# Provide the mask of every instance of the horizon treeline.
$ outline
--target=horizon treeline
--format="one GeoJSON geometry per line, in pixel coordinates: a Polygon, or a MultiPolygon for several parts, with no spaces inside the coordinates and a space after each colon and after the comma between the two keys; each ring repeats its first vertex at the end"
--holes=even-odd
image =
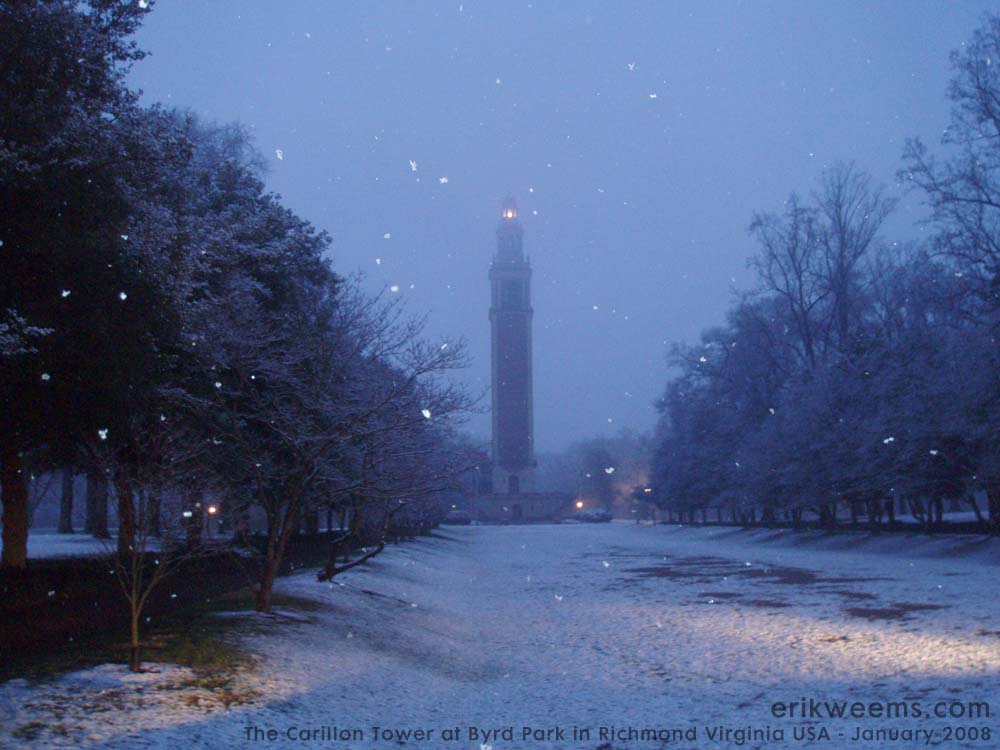
{"type": "Polygon", "coordinates": [[[883,234],[884,225],[897,200],[855,162],[836,163],[825,170],[807,195],[792,194],[776,211],[755,214],[748,229],[757,249],[749,264],[756,273],[756,287],[738,294],[722,325],[704,332],[698,345],[674,345],[670,359],[679,372],[668,384],[659,403],[651,481],[656,502],[678,520],[801,524],[804,515],[830,527],[847,511],[855,521],[864,516],[875,531],[901,507],[933,529],[949,503],[974,512],[983,529],[1000,532],[1000,355],[996,341],[1000,310],[1000,17],[988,16],[967,44],[951,55],[950,124],[934,152],[915,138],[905,144],[898,181],[930,206],[926,242],[898,243],[883,234]]]}

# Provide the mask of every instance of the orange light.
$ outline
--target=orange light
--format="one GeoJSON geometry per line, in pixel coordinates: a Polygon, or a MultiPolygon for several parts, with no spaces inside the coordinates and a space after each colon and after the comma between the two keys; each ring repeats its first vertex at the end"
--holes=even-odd
{"type": "Polygon", "coordinates": [[[515,217],[515,213],[513,209],[508,209],[504,212],[503,216],[508,219],[512,219],[515,217]]]}
{"type": "Polygon", "coordinates": [[[584,507],[584,503],[582,500],[578,500],[575,504],[577,509],[581,509],[584,507]]]}
{"type": "Polygon", "coordinates": [[[215,515],[217,512],[217,507],[213,505],[210,505],[207,510],[210,515],[215,515]]]}

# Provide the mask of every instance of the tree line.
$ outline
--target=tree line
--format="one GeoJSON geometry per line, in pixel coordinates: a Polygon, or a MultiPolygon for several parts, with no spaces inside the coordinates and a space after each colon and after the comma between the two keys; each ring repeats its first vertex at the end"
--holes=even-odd
{"type": "Polygon", "coordinates": [[[807,196],[791,195],[778,210],[754,215],[748,231],[757,248],[750,262],[757,286],[738,294],[722,325],[705,331],[697,345],[675,345],[670,358],[677,371],[660,400],[651,482],[656,502],[676,520],[801,524],[806,519],[832,528],[847,514],[877,531],[902,508],[931,530],[941,522],[947,503],[974,513],[982,529],[1000,534],[1000,352],[996,343],[1000,318],[1000,37],[1000,17],[990,15],[951,59],[951,118],[936,154],[918,139],[907,141],[898,176],[900,186],[921,196],[930,208],[926,241],[899,244],[884,237],[885,222],[896,206],[896,198],[855,163],[838,163],[826,169],[807,196]]]}
{"type": "MultiPolygon", "coordinates": [[[[269,610],[271,588],[290,538],[301,529],[340,528],[323,580],[354,564],[343,559],[360,542],[380,551],[390,528],[427,526],[443,514],[442,498],[469,454],[454,430],[472,401],[448,376],[466,363],[462,341],[429,341],[422,319],[409,316],[395,298],[363,293],[360,280],[335,273],[328,258],[330,238],[294,213],[264,187],[261,161],[242,126],[209,124],[186,112],[141,104],[125,75],[144,54],[132,39],[150,5],[129,0],[32,0],[0,4],[0,485],[3,505],[2,565],[9,571],[25,567],[31,477],[58,470],[88,474],[88,503],[106,504],[110,485],[118,524],[114,545],[119,574],[139,599],[156,572],[148,570],[146,551],[157,549],[155,564],[165,570],[169,550],[193,546],[210,505],[239,529],[253,508],[263,519],[256,606],[269,610]]],[[[94,507],[91,531],[102,532],[100,512],[94,507]]]]}

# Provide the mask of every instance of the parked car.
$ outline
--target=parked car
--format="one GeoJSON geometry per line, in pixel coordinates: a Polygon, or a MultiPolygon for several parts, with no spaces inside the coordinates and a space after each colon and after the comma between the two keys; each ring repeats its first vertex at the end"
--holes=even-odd
{"type": "Polygon", "coordinates": [[[470,525],[473,519],[470,513],[462,510],[454,509],[447,513],[442,523],[449,525],[470,525]]]}
{"type": "Polygon", "coordinates": [[[573,518],[581,522],[592,523],[603,523],[612,521],[612,514],[606,510],[600,509],[583,509],[575,512],[573,518]]]}

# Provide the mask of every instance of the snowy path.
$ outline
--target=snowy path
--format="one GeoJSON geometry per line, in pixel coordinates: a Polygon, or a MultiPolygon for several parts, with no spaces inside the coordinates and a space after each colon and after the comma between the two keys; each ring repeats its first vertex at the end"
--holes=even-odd
{"type": "MultiPolygon", "coordinates": [[[[260,691],[256,702],[226,710],[210,703],[190,705],[180,700],[183,691],[163,691],[135,706],[125,696],[101,725],[83,707],[79,677],[72,690],[51,684],[30,689],[21,681],[0,685],[0,746],[22,746],[8,732],[34,719],[49,725],[56,711],[65,738],[42,728],[43,746],[138,748],[157,747],[478,748],[467,727],[514,727],[514,740],[489,740],[493,748],[599,748],[599,726],[698,730],[697,741],[671,740],[665,747],[737,747],[736,743],[709,739],[706,730],[713,727],[784,729],[784,741],[749,741],[741,747],[923,747],[923,734],[915,742],[851,741],[856,727],[935,730],[932,746],[988,748],[999,747],[1000,640],[995,566],[970,558],[952,559],[881,553],[856,554],[748,541],[745,532],[613,525],[447,528],[442,536],[389,549],[369,567],[348,573],[331,591],[306,574],[282,580],[282,591],[325,603],[304,622],[289,621],[274,634],[248,637],[248,647],[263,657],[262,667],[239,678],[244,689],[260,691]],[[994,719],[812,719],[809,725],[830,731],[831,742],[793,739],[792,730],[807,724],[771,715],[770,704],[804,697],[827,701],[919,701],[926,711],[938,700],[990,702],[994,719]],[[332,727],[363,730],[363,741],[293,740],[285,736],[290,727],[332,727]],[[435,730],[430,741],[373,740],[371,727],[435,730]],[[947,727],[989,727],[991,740],[942,742],[947,727]],[[566,740],[521,740],[523,726],[566,728],[566,740]],[[277,730],[277,740],[245,741],[247,726],[277,730]],[[592,729],[590,740],[572,740],[573,725],[592,729]],[[442,729],[462,726],[461,740],[446,741],[442,729]],[[58,711],[52,707],[59,692],[65,699],[58,711]]],[[[659,741],[615,740],[605,748],[658,748],[659,741]]]]}

